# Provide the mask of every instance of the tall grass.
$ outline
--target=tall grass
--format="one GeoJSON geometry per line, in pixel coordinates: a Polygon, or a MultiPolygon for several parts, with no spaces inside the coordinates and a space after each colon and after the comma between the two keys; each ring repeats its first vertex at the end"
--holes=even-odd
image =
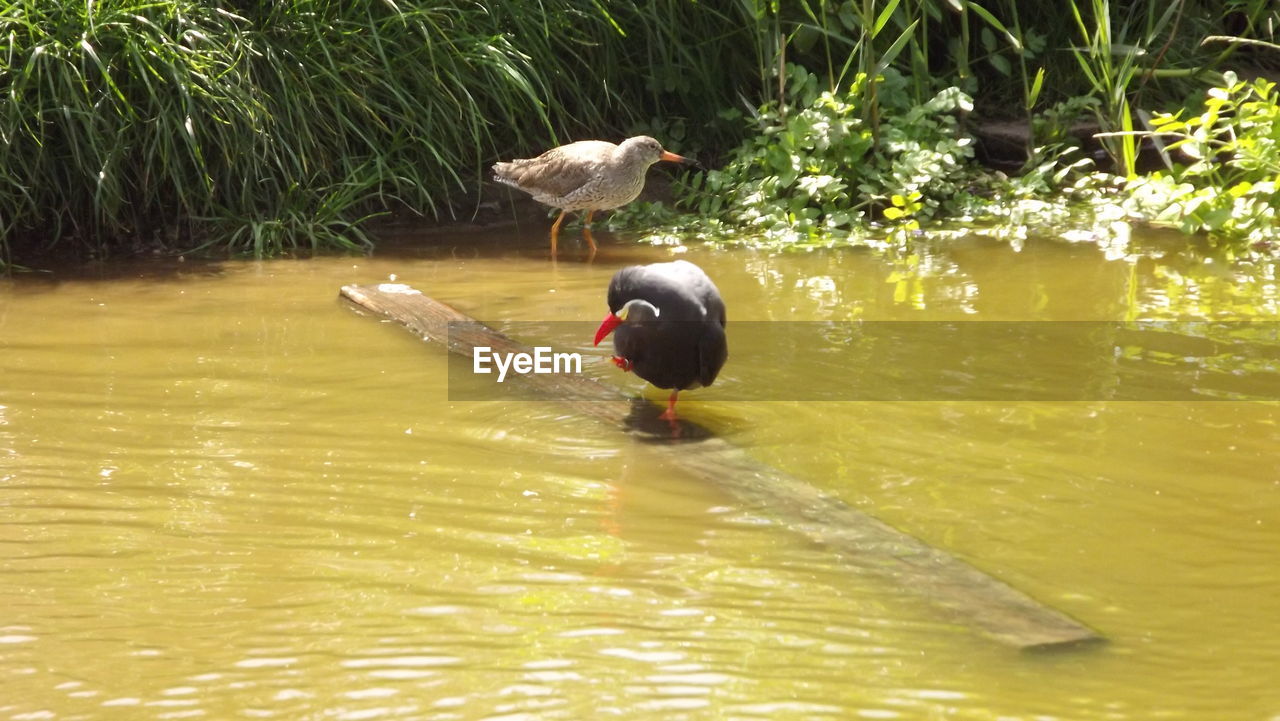
{"type": "Polygon", "coordinates": [[[755,52],[736,4],[723,11],[688,0],[656,0],[622,4],[577,0],[488,2],[386,0],[363,3],[188,0],[18,0],[0,5],[0,255],[14,237],[50,244],[70,237],[104,250],[119,244],[210,245],[263,255],[300,247],[353,247],[367,243],[361,221],[396,205],[431,214],[448,210],[447,199],[470,187],[496,156],[577,137],[615,137],[626,128],[660,121],[697,129],[701,141],[715,132],[716,112],[750,91],[755,52]],[[721,62],[710,68],[702,53],[717,53],[721,62]]]}

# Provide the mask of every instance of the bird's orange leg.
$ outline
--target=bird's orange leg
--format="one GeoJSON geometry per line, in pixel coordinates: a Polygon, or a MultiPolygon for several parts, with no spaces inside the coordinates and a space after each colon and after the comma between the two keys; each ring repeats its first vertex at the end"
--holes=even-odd
{"type": "Polygon", "coordinates": [[[587,241],[592,254],[596,253],[597,247],[591,232],[590,226],[594,210],[588,210],[584,221],[583,234],[587,241]]]}
{"type": "Polygon", "coordinates": [[[559,229],[567,214],[567,210],[562,210],[561,214],[553,224],[551,230],[551,234],[550,238],[551,244],[551,254],[554,258],[557,252],[557,244],[559,229]]]}
{"type": "Polygon", "coordinates": [[[670,396],[669,396],[667,408],[659,417],[660,419],[669,421],[674,424],[677,419],[675,411],[675,407],[679,390],[673,390],[670,396]]]}

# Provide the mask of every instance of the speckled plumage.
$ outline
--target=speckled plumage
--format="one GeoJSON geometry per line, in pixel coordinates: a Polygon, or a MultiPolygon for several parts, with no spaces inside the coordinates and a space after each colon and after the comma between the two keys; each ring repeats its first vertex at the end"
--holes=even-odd
{"type": "Polygon", "coordinates": [[[589,230],[591,216],[595,211],[617,208],[634,200],[643,189],[648,168],[660,160],[691,162],[686,159],[665,151],[657,140],[647,136],[635,136],[618,145],[596,140],[581,141],[554,148],[532,159],[519,159],[493,164],[494,180],[527,192],[537,201],[562,210],[552,229],[552,252],[555,252],[558,229],[567,212],[585,210],[587,225],[583,232],[594,252],[595,244],[589,230]]]}

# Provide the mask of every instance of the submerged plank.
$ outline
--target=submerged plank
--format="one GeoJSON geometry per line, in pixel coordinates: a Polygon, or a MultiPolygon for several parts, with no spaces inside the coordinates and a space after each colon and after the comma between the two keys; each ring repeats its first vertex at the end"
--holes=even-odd
{"type": "MultiPolygon", "coordinates": [[[[765,509],[787,528],[829,548],[858,567],[878,569],[994,639],[1021,648],[1050,647],[1102,639],[1094,630],[965,562],[887,524],[804,481],[753,459],[743,450],[696,424],[681,420],[681,441],[662,444],[663,457],[691,476],[718,486],[752,509],[765,509]]],[[[419,336],[446,345],[451,352],[471,356],[476,347],[487,346],[495,352],[528,352],[532,349],[450,307],[402,284],[343,286],[341,295],[355,304],[400,323],[419,336]]],[[[655,422],[658,410],[649,403],[637,403],[617,389],[584,376],[531,374],[520,376],[534,393],[621,429],[635,429],[655,422]]]]}

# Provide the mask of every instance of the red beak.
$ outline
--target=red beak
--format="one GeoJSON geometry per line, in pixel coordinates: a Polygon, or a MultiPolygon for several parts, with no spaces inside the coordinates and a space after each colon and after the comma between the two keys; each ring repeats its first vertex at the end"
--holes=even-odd
{"type": "Polygon", "coordinates": [[[597,345],[619,325],[624,321],[611,312],[603,320],[596,332],[593,345],[597,345]]]}
{"type": "Polygon", "coordinates": [[[663,151],[660,156],[660,160],[671,162],[676,162],[689,165],[695,164],[695,161],[685,157],[667,151],[663,151]]]}

